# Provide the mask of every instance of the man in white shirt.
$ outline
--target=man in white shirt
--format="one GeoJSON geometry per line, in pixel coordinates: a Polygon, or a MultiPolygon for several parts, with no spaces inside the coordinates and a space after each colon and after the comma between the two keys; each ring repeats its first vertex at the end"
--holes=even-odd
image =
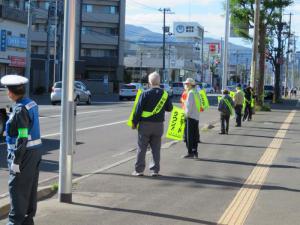
{"type": "Polygon", "coordinates": [[[196,87],[195,81],[191,78],[189,78],[184,82],[185,90],[187,93],[187,97],[185,101],[184,102],[184,107],[186,118],[185,136],[185,140],[188,152],[183,158],[198,158],[198,144],[200,141],[199,126],[200,106],[201,108],[200,101],[200,96],[195,87],[196,87]]]}

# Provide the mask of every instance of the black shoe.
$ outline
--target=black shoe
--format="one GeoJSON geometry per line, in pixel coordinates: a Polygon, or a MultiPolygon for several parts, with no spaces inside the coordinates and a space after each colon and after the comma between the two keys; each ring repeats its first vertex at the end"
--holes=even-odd
{"type": "Polygon", "coordinates": [[[194,159],[198,159],[198,152],[195,152],[193,157],[194,159]]]}
{"type": "Polygon", "coordinates": [[[228,135],[228,131],[226,131],[226,135],[228,135]]]}
{"type": "Polygon", "coordinates": [[[224,132],[219,132],[220,135],[224,135],[226,133],[224,132]]]}
{"type": "Polygon", "coordinates": [[[182,158],[187,159],[193,158],[193,155],[192,154],[188,154],[183,156],[182,157],[182,158]]]}
{"type": "Polygon", "coordinates": [[[241,127],[241,125],[235,125],[235,127],[241,127]]]}

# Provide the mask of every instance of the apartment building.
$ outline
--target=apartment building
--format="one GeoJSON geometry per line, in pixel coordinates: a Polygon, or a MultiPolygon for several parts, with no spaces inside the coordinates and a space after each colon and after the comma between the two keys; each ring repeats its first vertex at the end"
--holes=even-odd
{"type": "Polygon", "coordinates": [[[27,15],[24,10],[25,2],[21,0],[19,1],[1,0],[0,3],[0,35],[1,39],[0,56],[0,75],[1,77],[6,74],[16,74],[23,75],[25,71],[26,57],[27,39],[27,15]]]}
{"type": "MultiPolygon", "coordinates": [[[[119,85],[117,84],[123,80],[123,63],[124,57],[123,46],[125,31],[125,0],[76,0],[77,11],[75,20],[77,30],[76,34],[75,65],[75,75],[76,79],[84,81],[94,93],[98,94],[102,93],[105,85],[109,85],[111,91],[119,85]]],[[[35,5],[31,39],[32,38],[31,48],[32,50],[32,72],[33,86],[36,88],[43,86],[47,88],[51,87],[52,83],[61,79],[61,63],[62,41],[63,31],[62,27],[63,17],[63,2],[60,0],[51,1],[37,1],[35,5]],[[49,71],[46,70],[49,65],[49,71]]]]}

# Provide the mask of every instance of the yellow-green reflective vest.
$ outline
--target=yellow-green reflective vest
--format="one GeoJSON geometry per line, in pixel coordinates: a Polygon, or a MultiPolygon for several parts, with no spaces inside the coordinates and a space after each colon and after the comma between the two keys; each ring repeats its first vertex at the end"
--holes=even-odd
{"type": "Polygon", "coordinates": [[[168,93],[165,91],[163,91],[163,94],[160,100],[156,106],[153,110],[152,112],[144,111],[142,112],[142,116],[143,118],[147,118],[157,114],[161,111],[168,98],[168,93]]]}

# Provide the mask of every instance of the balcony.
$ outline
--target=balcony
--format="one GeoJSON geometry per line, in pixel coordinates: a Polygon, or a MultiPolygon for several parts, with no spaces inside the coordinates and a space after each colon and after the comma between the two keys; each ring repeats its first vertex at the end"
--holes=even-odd
{"type": "Polygon", "coordinates": [[[102,35],[92,32],[87,32],[89,33],[82,34],[81,39],[81,43],[83,44],[87,44],[104,45],[118,45],[118,36],[102,35]]]}
{"type": "Polygon", "coordinates": [[[119,15],[111,14],[105,14],[93,13],[89,13],[83,12],[82,15],[82,21],[84,22],[107,23],[119,23],[119,15]]]}
{"type": "Polygon", "coordinates": [[[1,18],[17,22],[25,24],[27,24],[27,13],[26,11],[14,8],[4,5],[0,5],[0,16],[1,18]]]}

